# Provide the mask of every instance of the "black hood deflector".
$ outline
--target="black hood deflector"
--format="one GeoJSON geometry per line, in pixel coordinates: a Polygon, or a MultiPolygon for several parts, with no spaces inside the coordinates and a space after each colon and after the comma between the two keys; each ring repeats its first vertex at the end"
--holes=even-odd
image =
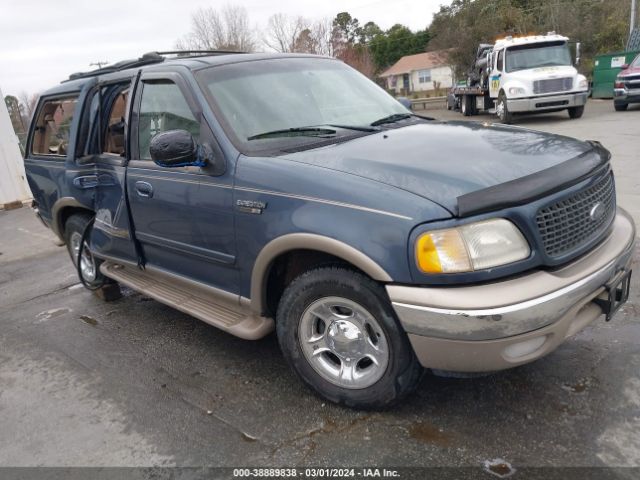
{"type": "Polygon", "coordinates": [[[457,197],[457,216],[464,217],[528,203],[566,188],[609,168],[610,153],[598,141],[588,141],[594,148],[562,163],[529,175],[490,187],[465,194],[457,197]]]}

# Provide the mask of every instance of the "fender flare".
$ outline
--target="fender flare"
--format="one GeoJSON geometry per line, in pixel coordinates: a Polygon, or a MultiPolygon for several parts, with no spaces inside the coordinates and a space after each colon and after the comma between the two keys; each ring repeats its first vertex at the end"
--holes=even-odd
{"type": "Polygon", "coordinates": [[[51,209],[52,215],[51,229],[56,236],[62,241],[64,242],[64,225],[62,225],[62,213],[65,209],[70,207],[83,209],[88,211],[92,210],[86,206],[82,204],[72,197],[60,197],[54,204],[51,209]]]}
{"type": "Polygon", "coordinates": [[[342,259],[358,268],[375,280],[383,282],[392,282],[390,275],[379,265],[369,257],[354,247],[336,239],[315,234],[303,233],[292,233],[275,238],[266,244],[259,253],[254,263],[251,278],[251,298],[250,303],[252,311],[259,313],[263,312],[266,305],[266,284],[271,267],[275,259],[282,254],[295,250],[313,250],[333,255],[342,259]]]}

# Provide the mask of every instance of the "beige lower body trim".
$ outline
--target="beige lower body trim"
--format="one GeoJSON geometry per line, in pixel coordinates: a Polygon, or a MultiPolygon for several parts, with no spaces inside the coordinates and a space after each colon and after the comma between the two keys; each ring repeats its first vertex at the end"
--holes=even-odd
{"type": "Polygon", "coordinates": [[[600,289],[590,298],[577,305],[557,322],[544,328],[516,336],[494,340],[475,341],[453,340],[409,334],[409,340],[421,364],[427,368],[459,372],[488,372],[506,369],[531,362],[550,353],[569,337],[573,335],[601,316],[604,312],[591,300],[604,292],[600,289]],[[517,356],[517,351],[526,352],[517,356]]]}
{"type": "Polygon", "coordinates": [[[158,301],[190,315],[233,335],[248,340],[254,340],[262,338],[274,330],[275,325],[272,319],[256,315],[250,311],[245,302],[241,303],[239,297],[166,272],[152,269],[142,270],[132,266],[106,260],[100,267],[100,271],[106,276],[118,282],[144,294],[158,301]]]}

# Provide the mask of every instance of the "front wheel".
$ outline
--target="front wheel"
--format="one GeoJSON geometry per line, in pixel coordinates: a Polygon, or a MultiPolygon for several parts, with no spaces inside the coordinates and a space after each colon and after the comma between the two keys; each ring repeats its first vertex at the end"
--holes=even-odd
{"type": "Polygon", "coordinates": [[[620,103],[614,102],[614,105],[615,111],[626,111],[628,107],[628,104],[626,103],[620,103]]]}
{"type": "Polygon", "coordinates": [[[362,274],[343,268],[331,267],[312,270],[295,279],[286,289],[279,303],[276,322],[278,340],[287,362],[305,383],[330,401],[356,408],[380,408],[388,406],[415,389],[423,370],[416,358],[405,333],[399,326],[383,287],[362,274]]]}
{"type": "Polygon", "coordinates": [[[496,105],[496,113],[501,122],[505,124],[511,124],[513,119],[513,115],[509,112],[508,107],[507,99],[505,94],[502,91],[499,95],[496,105]]]}
{"type": "Polygon", "coordinates": [[[570,118],[573,119],[581,118],[584,112],[584,106],[579,106],[577,107],[572,107],[568,108],[568,113],[570,118]]]}

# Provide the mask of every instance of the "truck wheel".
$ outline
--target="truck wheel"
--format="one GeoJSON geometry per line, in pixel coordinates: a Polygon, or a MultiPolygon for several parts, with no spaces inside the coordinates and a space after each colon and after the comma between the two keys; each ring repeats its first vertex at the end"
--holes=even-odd
{"type": "Polygon", "coordinates": [[[288,363],[304,382],[325,398],[333,402],[356,408],[383,408],[408,394],[417,386],[423,370],[417,360],[406,335],[398,323],[385,291],[380,285],[362,274],[341,267],[323,267],[302,274],[287,287],[279,303],[276,319],[276,327],[279,344],[288,363]]]}
{"type": "Polygon", "coordinates": [[[584,112],[584,106],[579,106],[577,107],[572,107],[568,108],[568,113],[570,118],[573,119],[581,118],[584,112]]]}
{"type": "MultiPolygon", "coordinates": [[[[65,224],[65,242],[70,256],[75,267],[77,267],[78,251],[80,250],[80,246],[85,229],[91,219],[91,215],[87,214],[74,214],[69,217],[65,224]]],[[[82,252],[82,256],[80,272],[85,283],[91,287],[96,287],[105,283],[105,277],[99,272],[99,267],[102,262],[90,253],[86,240],[82,252]]]]}
{"type": "Polygon", "coordinates": [[[614,107],[616,111],[626,111],[628,107],[628,104],[626,103],[622,103],[614,102],[614,107]]]}
{"type": "Polygon", "coordinates": [[[461,111],[464,116],[471,116],[472,114],[471,97],[470,95],[463,95],[461,102],[461,111]]]}
{"type": "Polygon", "coordinates": [[[502,92],[500,92],[498,99],[496,103],[496,113],[502,123],[507,124],[511,124],[513,119],[513,115],[509,112],[508,107],[506,95],[502,92]]]}

